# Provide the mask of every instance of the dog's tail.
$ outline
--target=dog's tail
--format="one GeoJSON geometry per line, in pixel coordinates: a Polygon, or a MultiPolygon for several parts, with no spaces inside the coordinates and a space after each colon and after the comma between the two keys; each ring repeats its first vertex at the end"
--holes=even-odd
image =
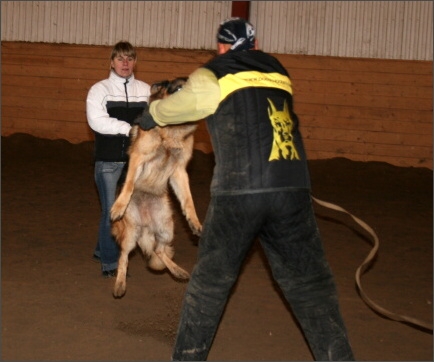
{"type": "Polygon", "coordinates": [[[183,280],[188,280],[190,277],[189,273],[178,265],[172,260],[174,253],[173,248],[166,246],[162,249],[160,249],[153,252],[152,253],[148,262],[149,269],[158,270],[162,270],[167,268],[175,278],[183,280]]]}

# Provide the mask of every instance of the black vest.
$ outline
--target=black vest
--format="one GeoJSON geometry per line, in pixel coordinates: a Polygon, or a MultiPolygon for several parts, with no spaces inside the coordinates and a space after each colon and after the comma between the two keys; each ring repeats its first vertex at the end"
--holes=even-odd
{"type": "MultiPolygon", "coordinates": [[[[123,135],[108,135],[95,132],[95,161],[118,162],[126,162],[128,159],[128,151],[130,144],[130,137],[123,135]]],[[[134,120],[143,113],[145,104],[139,103],[128,103],[124,101],[109,101],[106,106],[109,116],[121,120],[125,121],[132,125],[134,120]]]]}
{"type": "Polygon", "coordinates": [[[204,66],[215,74],[219,82],[222,96],[220,103],[215,113],[207,119],[207,126],[209,130],[214,151],[216,164],[211,189],[212,193],[230,193],[234,194],[275,191],[294,188],[311,188],[305,152],[298,125],[298,119],[293,109],[291,82],[287,72],[277,59],[261,51],[248,50],[250,51],[230,51],[213,59],[204,66]]]}

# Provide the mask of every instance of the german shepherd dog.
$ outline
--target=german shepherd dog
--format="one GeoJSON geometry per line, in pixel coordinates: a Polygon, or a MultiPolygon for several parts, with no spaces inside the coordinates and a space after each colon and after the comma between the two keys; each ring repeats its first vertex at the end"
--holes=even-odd
{"type": "MultiPolygon", "coordinates": [[[[174,277],[181,279],[189,279],[189,273],[177,265],[172,259],[174,255],[174,249],[172,244],[174,233],[174,224],[171,204],[170,204],[168,183],[170,185],[180,203],[181,208],[193,233],[199,236],[202,230],[202,226],[197,216],[190,189],[186,167],[192,155],[193,147],[193,134],[197,127],[197,123],[186,123],[186,124],[162,127],[156,127],[147,131],[142,130],[138,125],[133,126],[130,133],[131,143],[129,150],[129,162],[125,180],[120,193],[111,209],[112,233],[121,249],[116,280],[113,291],[113,295],[118,298],[123,296],[126,291],[126,277],[129,253],[138,245],[148,260],[148,267],[154,270],[163,270],[167,267],[174,277]]],[[[152,85],[150,101],[163,98],[181,89],[188,78],[177,78],[171,81],[160,82],[152,85]]]]}

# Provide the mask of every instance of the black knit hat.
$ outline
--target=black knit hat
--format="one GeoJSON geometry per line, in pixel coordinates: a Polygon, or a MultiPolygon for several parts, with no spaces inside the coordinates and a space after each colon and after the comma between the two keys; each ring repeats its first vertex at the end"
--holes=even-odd
{"type": "Polygon", "coordinates": [[[225,20],[220,24],[217,34],[217,42],[227,44],[232,44],[231,50],[246,50],[254,48],[255,44],[255,30],[252,24],[242,18],[237,17],[233,17],[225,20]]]}

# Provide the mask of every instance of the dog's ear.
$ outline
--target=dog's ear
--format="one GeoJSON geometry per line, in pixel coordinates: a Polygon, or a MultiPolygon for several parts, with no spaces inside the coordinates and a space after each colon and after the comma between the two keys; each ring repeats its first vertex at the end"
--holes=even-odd
{"type": "Polygon", "coordinates": [[[152,84],[151,86],[151,90],[150,103],[155,100],[159,99],[163,99],[166,95],[168,86],[169,86],[170,82],[169,80],[166,80],[158,82],[152,84]]]}
{"type": "Polygon", "coordinates": [[[170,81],[169,80],[166,80],[162,81],[156,82],[151,85],[151,94],[154,94],[162,90],[163,89],[167,89],[170,83],[170,81]]]}
{"type": "Polygon", "coordinates": [[[151,92],[150,103],[155,100],[165,98],[165,96],[170,95],[176,92],[182,88],[187,81],[189,77],[178,77],[170,81],[167,80],[156,82],[151,85],[151,92]]]}
{"type": "Polygon", "coordinates": [[[182,82],[184,84],[188,81],[188,77],[178,77],[174,79],[173,82],[182,82]]]}
{"type": "Polygon", "coordinates": [[[167,91],[168,94],[172,94],[180,90],[188,80],[188,77],[178,77],[170,81],[170,82],[168,86],[167,91]]]}

